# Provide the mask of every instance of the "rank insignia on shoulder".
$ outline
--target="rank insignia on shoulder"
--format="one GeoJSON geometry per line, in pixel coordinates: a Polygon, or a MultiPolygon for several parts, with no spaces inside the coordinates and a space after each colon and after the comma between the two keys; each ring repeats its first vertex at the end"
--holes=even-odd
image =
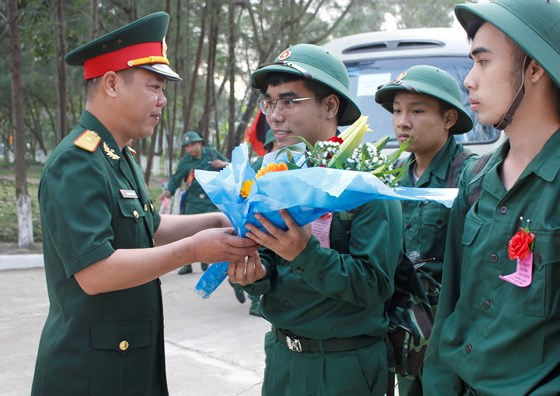
{"type": "Polygon", "coordinates": [[[74,140],[74,144],[79,147],[85,150],[90,152],[94,152],[97,148],[101,142],[101,138],[96,132],[89,130],[85,130],[79,137],[74,140]]]}

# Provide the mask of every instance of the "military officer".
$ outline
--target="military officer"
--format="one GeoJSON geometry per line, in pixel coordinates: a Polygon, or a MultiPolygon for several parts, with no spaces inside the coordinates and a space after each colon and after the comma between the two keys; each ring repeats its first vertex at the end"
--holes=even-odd
{"type": "Polygon", "coordinates": [[[459,193],[451,212],[444,262],[442,291],[431,341],[425,360],[423,381],[424,393],[428,395],[556,395],[560,393],[559,359],[560,345],[560,251],[560,206],[557,201],[560,194],[560,67],[560,2],[556,0],[494,0],[490,2],[456,5],[455,14],[471,40],[470,55],[473,59],[473,65],[463,84],[469,91],[469,101],[480,122],[503,130],[508,139],[483,163],[483,157],[466,169],[459,183],[459,193]]]}
{"type": "MultiPolygon", "coordinates": [[[[273,326],[265,337],[266,365],[262,390],[263,395],[385,395],[388,376],[387,350],[383,338],[388,326],[385,304],[393,292],[393,277],[402,252],[402,216],[400,202],[378,200],[365,204],[350,212],[335,213],[322,219],[314,225],[299,227],[285,211],[280,212],[289,228],[285,231],[276,228],[262,216],[257,217],[269,234],[264,233],[254,225],[247,225],[249,237],[266,247],[246,261],[231,262],[228,271],[231,281],[243,284],[250,295],[261,295],[261,313],[273,326]],[[327,230],[326,234],[312,233],[313,228],[327,230]]],[[[251,76],[252,85],[263,93],[260,106],[281,147],[299,142],[296,136],[303,137],[312,144],[335,137],[339,125],[350,125],[362,114],[350,95],[348,74],[342,61],[321,47],[308,44],[298,44],[283,51],[272,63],[260,66],[251,76]]]]}
{"type": "Polygon", "coordinates": [[[68,65],[83,66],[86,83],[86,106],[78,124],[50,155],[42,173],[39,189],[45,271],[50,307],[39,345],[31,395],[167,395],[164,348],[162,303],[159,276],[192,261],[216,262],[243,258],[257,248],[254,242],[233,235],[224,216],[218,213],[188,216],[160,216],[149,199],[142,172],[128,143],[151,135],[160,118],[166,102],[164,91],[167,81],[179,81],[180,77],[169,66],[164,38],[170,19],[166,13],[158,12],[137,20],[68,53],[65,58],[68,65]]]}

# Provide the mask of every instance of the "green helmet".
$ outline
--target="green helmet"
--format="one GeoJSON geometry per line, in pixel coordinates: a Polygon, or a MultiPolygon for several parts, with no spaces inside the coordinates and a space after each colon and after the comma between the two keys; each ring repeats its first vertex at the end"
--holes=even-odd
{"type": "Polygon", "coordinates": [[[422,65],[418,65],[410,68],[399,76],[396,81],[385,84],[378,89],[375,95],[375,101],[392,113],[394,97],[398,91],[406,91],[429,95],[450,105],[458,111],[458,119],[456,123],[449,131],[453,134],[461,134],[469,131],[473,128],[473,123],[471,118],[462,105],[460,88],[457,82],[453,77],[443,70],[432,66],[422,65]]]}
{"type": "Polygon", "coordinates": [[[322,83],[336,92],[344,103],[341,103],[340,125],[347,125],[351,124],[359,118],[361,114],[359,107],[353,100],[349,91],[349,78],[345,65],[338,57],[321,47],[310,44],[297,44],[285,50],[277,57],[273,63],[261,65],[258,69],[253,72],[251,76],[251,83],[253,87],[265,91],[267,88],[265,84],[267,74],[271,72],[276,72],[293,74],[322,83]]]}
{"type": "Polygon", "coordinates": [[[183,135],[182,146],[184,146],[193,143],[199,142],[203,142],[204,140],[197,132],[193,131],[188,131],[183,135]]]}
{"type": "Polygon", "coordinates": [[[560,2],[556,0],[494,0],[488,3],[468,4],[460,4],[455,7],[455,13],[462,26],[466,29],[470,21],[476,16],[491,24],[500,30],[521,48],[540,65],[543,67],[556,84],[560,86],[560,33],[560,2]]]}

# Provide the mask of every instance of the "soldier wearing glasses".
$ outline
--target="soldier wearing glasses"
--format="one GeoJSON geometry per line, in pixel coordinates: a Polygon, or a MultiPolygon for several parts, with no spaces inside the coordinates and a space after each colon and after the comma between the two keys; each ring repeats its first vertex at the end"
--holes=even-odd
{"type": "MultiPolygon", "coordinates": [[[[374,201],[349,212],[335,213],[307,226],[299,227],[285,211],[280,212],[289,228],[282,232],[263,217],[258,217],[268,234],[249,224],[247,236],[265,247],[245,261],[231,262],[228,273],[232,281],[244,285],[247,292],[254,295],[262,295],[261,312],[273,327],[265,336],[266,367],[262,395],[383,395],[388,384],[387,351],[383,339],[388,323],[384,305],[393,292],[393,278],[402,248],[402,216],[400,203],[393,201],[374,201]],[[317,231],[321,228],[326,231],[323,235],[317,231]]],[[[336,136],[338,126],[352,124],[361,114],[351,97],[348,89],[349,79],[345,66],[340,60],[322,48],[307,44],[298,44],[282,52],[273,63],[259,67],[252,75],[252,84],[264,94],[259,104],[281,148],[301,142],[295,136],[303,137],[312,144],[336,136]]]]}

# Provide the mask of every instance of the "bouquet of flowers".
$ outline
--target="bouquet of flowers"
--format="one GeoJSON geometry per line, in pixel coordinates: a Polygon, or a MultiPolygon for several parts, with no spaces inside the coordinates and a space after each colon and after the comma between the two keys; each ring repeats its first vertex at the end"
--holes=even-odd
{"type": "MultiPolygon", "coordinates": [[[[362,116],[340,136],[312,145],[302,139],[303,144],[287,147],[269,155],[274,161],[263,161],[263,166],[257,173],[250,167],[247,144],[243,143],[233,151],[231,164],[219,172],[197,170],[194,175],[211,200],[230,220],[239,236],[244,236],[246,232],[245,224],[249,223],[260,226],[253,214],[260,213],[279,228],[285,229],[286,225],[277,211],[285,208],[298,225],[305,225],[330,212],[350,210],[374,199],[421,200],[434,200],[450,207],[457,193],[457,189],[440,189],[393,187],[405,170],[394,166],[405,147],[388,156],[382,155],[381,150],[387,142],[387,138],[375,143],[361,143],[367,130],[367,117],[362,116]]],[[[203,275],[195,290],[207,298],[212,291],[202,286],[212,275],[212,265],[203,275]]]]}

